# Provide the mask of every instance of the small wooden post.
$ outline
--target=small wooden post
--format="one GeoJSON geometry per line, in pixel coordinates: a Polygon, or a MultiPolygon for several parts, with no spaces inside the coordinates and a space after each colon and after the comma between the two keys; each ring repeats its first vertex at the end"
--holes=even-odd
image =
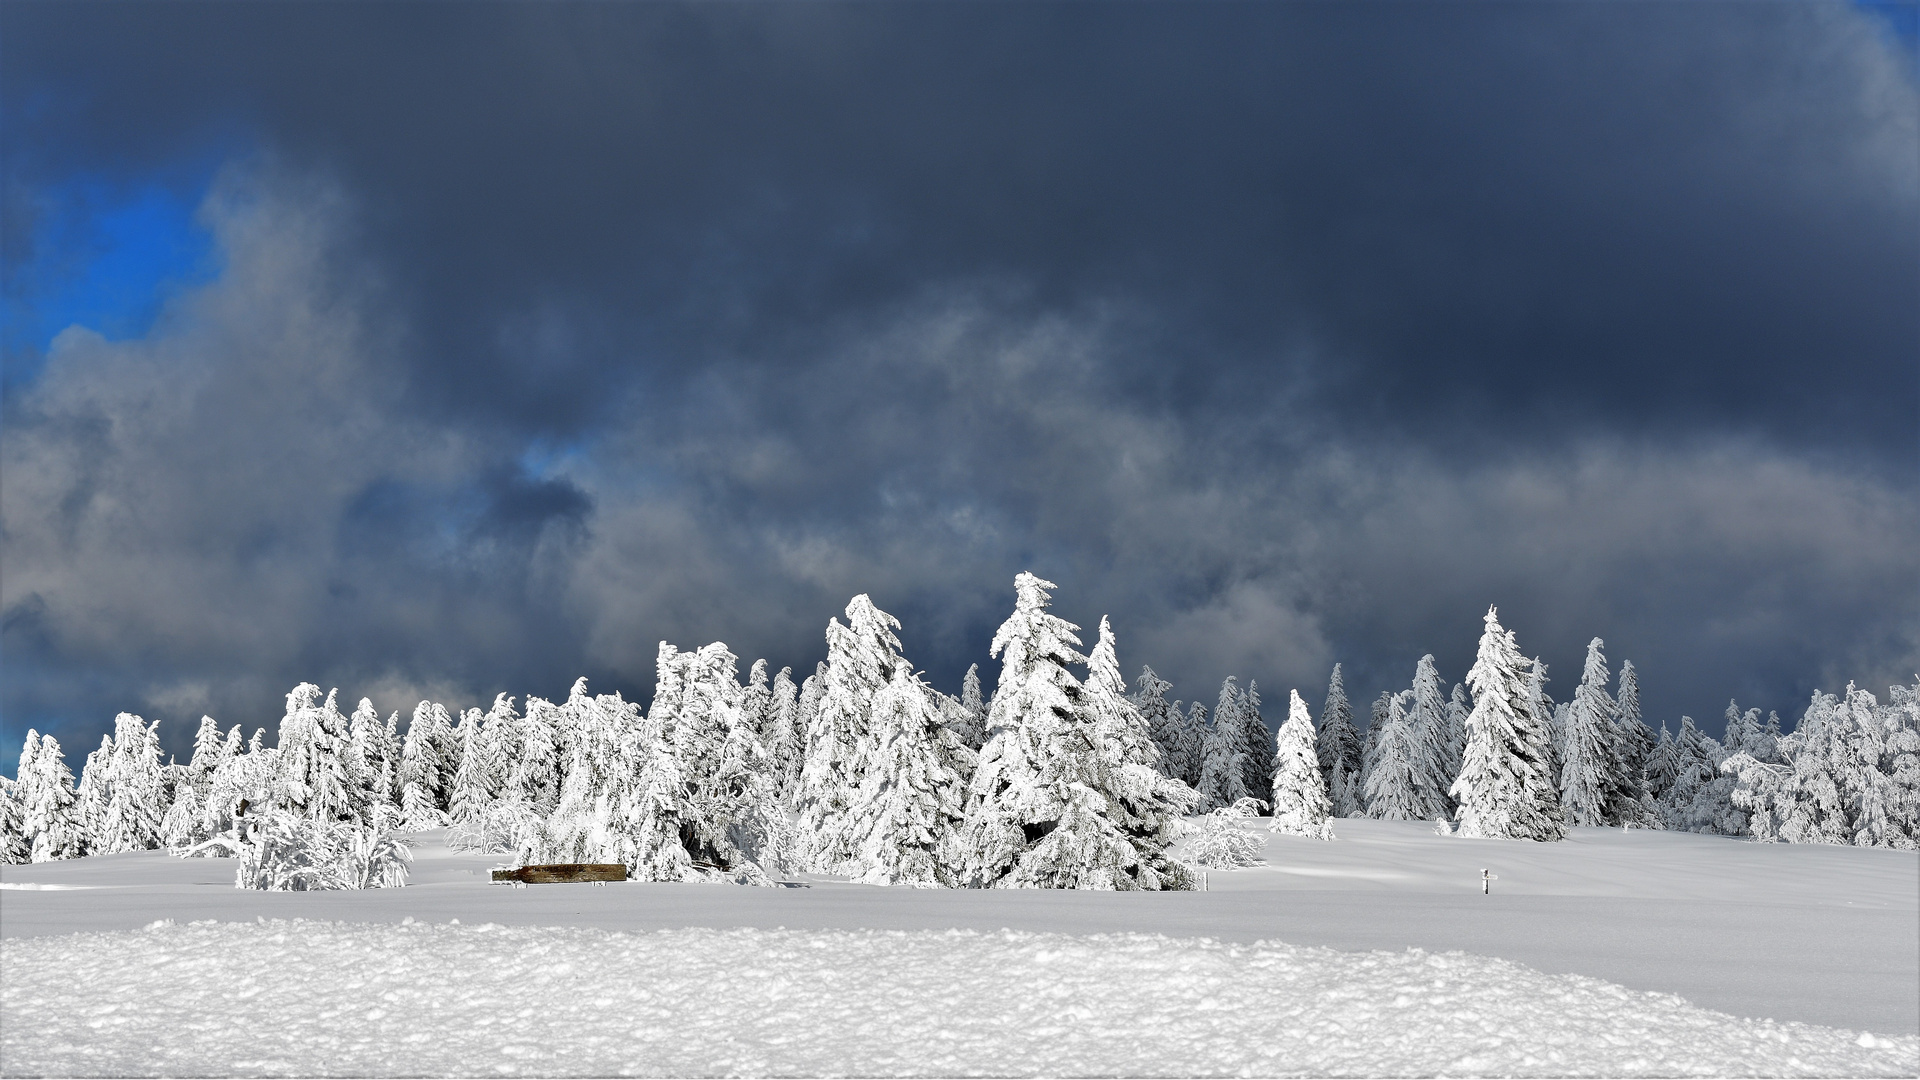
{"type": "Polygon", "coordinates": [[[1497,875],[1491,875],[1487,869],[1483,868],[1481,872],[1483,891],[1483,895],[1490,895],[1490,880],[1497,880],[1497,875]]]}

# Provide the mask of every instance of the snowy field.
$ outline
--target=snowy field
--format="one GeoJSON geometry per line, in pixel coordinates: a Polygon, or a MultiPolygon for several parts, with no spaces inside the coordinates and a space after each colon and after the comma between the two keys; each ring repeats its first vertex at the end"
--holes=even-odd
{"type": "Polygon", "coordinates": [[[10,942],[6,984],[6,1071],[17,1074],[176,1075],[286,1074],[813,1075],[1371,1075],[1899,1075],[1910,1071],[1920,1040],[1738,1019],[1588,978],[1543,975],[1497,959],[1417,952],[1353,954],[1275,944],[1240,946],[1138,935],[1080,937],[1015,932],[680,930],[639,933],[484,925],[272,923],[159,925],[144,931],[10,942]]]}
{"type": "Polygon", "coordinates": [[[1888,850],[1754,844],[1707,836],[1583,829],[1556,845],[1436,837],[1419,824],[1341,820],[1334,843],[1271,836],[1264,867],[1211,872],[1205,894],[1095,894],[887,890],[816,879],[808,889],[646,884],[505,887],[485,883],[495,858],[457,854],[426,833],[409,888],[359,893],[253,893],[231,888],[231,863],[136,853],[0,870],[6,1074],[851,1073],[1920,1075],[1920,857],[1888,850]],[[1480,868],[1496,873],[1492,895],[1480,895],[1480,868]]]}

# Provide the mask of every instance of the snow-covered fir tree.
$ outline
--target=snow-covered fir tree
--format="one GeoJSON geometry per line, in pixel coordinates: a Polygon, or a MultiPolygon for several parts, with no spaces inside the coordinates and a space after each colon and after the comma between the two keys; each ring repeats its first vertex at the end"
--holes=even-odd
{"type": "Polygon", "coordinates": [[[1371,704],[1369,725],[1362,738],[1360,781],[1360,790],[1364,792],[1366,784],[1376,762],[1379,743],[1384,734],[1394,695],[1392,691],[1383,691],[1371,704]]]}
{"type": "Polygon", "coordinates": [[[1107,816],[1134,847],[1140,859],[1132,887],[1150,890],[1192,888],[1191,871],[1166,854],[1183,829],[1183,818],[1196,805],[1197,794],[1182,781],[1167,776],[1159,759],[1160,749],[1148,721],[1127,692],[1117,655],[1117,644],[1109,620],[1103,617],[1097,642],[1088,659],[1088,677],[1083,686],[1082,705],[1104,763],[1103,792],[1108,802],[1107,816]]]}
{"type": "Polygon", "coordinates": [[[103,760],[105,788],[104,804],[89,843],[89,855],[152,849],[161,845],[160,828],[166,808],[163,786],[163,772],[157,722],[150,724],[136,714],[122,713],[117,716],[109,754],[103,760]]]}
{"type": "MultiPolygon", "coordinates": [[[[1464,682],[1456,682],[1449,692],[1447,707],[1444,774],[1448,777],[1448,787],[1450,792],[1452,779],[1457,777],[1463,760],[1466,742],[1466,720],[1473,710],[1464,682]]],[[[1452,796],[1448,794],[1448,803],[1452,806],[1452,796]]]]}
{"type": "Polygon", "coordinates": [[[787,807],[797,810],[806,803],[805,768],[810,751],[810,742],[818,717],[820,703],[825,693],[826,662],[817,662],[815,671],[801,683],[797,697],[795,717],[796,752],[784,787],[787,807]]]}
{"type": "Polygon", "coordinates": [[[21,864],[30,862],[32,848],[30,839],[25,830],[25,814],[17,779],[0,776],[0,864],[21,864]]]}
{"type": "Polygon", "coordinates": [[[1639,701],[1638,673],[1631,661],[1623,661],[1617,677],[1617,689],[1615,695],[1615,754],[1620,770],[1619,777],[1624,803],[1617,809],[1615,824],[1648,827],[1658,822],[1647,775],[1658,741],[1643,719],[1639,701]]]}
{"type": "Polygon", "coordinates": [[[1157,676],[1150,666],[1143,665],[1130,700],[1145,722],[1159,753],[1159,764],[1163,775],[1177,779],[1184,778],[1184,741],[1181,737],[1182,717],[1178,716],[1174,707],[1165,696],[1172,684],[1157,676]]]}
{"type": "Polygon", "coordinates": [[[212,717],[203,715],[200,720],[194,737],[192,754],[187,767],[189,781],[203,793],[209,788],[213,772],[225,757],[227,742],[226,737],[212,717]]]}
{"type": "Polygon", "coordinates": [[[951,726],[954,732],[970,750],[977,752],[984,743],[987,712],[987,705],[983,695],[977,663],[970,665],[963,679],[959,703],[961,711],[961,720],[951,726]]]}
{"type": "Polygon", "coordinates": [[[1352,720],[1352,710],[1344,688],[1341,665],[1336,663],[1333,668],[1316,743],[1316,753],[1333,802],[1335,817],[1359,816],[1364,813],[1364,796],[1358,784],[1362,766],[1362,744],[1352,720]]]}
{"type": "Polygon", "coordinates": [[[1559,786],[1562,804],[1571,825],[1600,826],[1615,823],[1623,799],[1629,797],[1622,783],[1622,763],[1616,758],[1616,704],[1606,688],[1611,676],[1604,653],[1604,641],[1596,636],[1589,644],[1582,677],[1569,708],[1559,786]]]}
{"type": "Polygon", "coordinates": [[[1200,773],[1195,789],[1198,796],[1197,811],[1206,812],[1233,805],[1231,780],[1236,774],[1235,733],[1238,729],[1231,712],[1230,697],[1228,722],[1224,729],[1217,716],[1210,723],[1205,708],[1198,702],[1193,703],[1189,722],[1200,730],[1200,773]]]}
{"type": "Polygon", "coordinates": [[[444,705],[422,699],[415,707],[403,744],[399,777],[402,810],[407,827],[415,829],[435,827],[446,823],[446,814],[441,793],[447,789],[451,773],[457,766],[441,751],[451,739],[451,722],[444,705]]]}
{"type": "Polygon", "coordinates": [[[87,754],[80,770],[75,788],[74,816],[82,833],[84,854],[95,854],[96,838],[102,827],[111,790],[108,776],[109,766],[114,750],[112,734],[103,733],[100,746],[87,754]]]}
{"type": "Polygon", "coordinates": [[[1181,749],[1182,774],[1180,778],[1197,792],[1201,783],[1210,729],[1208,710],[1202,702],[1196,700],[1183,710],[1179,701],[1175,701],[1171,710],[1178,723],[1178,737],[1181,749]]]}
{"type": "MultiPolygon", "coordinates": [[[[1271,780],[1266,774],[1264,743],[1269,736],[1265,733],[1264,722],[1249,716],[1253,706],[1247,692],[1240,689],[1234,676],[1228,676],[1222,683],[1215,710],[1213,728],[1224,773],[1220,806],[1231,806],[1249,797],[1264,808],[1271,780]],[[1257,749],[1248,742],[1255,722],[1260,724],[1262,746],[1257,749]]],[[[1202,785],[1207,786],[1207,776],[1203,770],[1202,785]]]]}
{"type": "Polygon", "coordinates": [[[470,822],[482,815],[498,801],[505,786],[509,764],[507,757],[511,737],[518,721],[513,698],[503,692],[498,693],[491,709],[483,716],[478,709],[466,710],[458,730],[462,746],[461,759],[453,780],[450,819],[456,823],[470,822]]]}
{"type": "Polygon", "coordinates": [[[1467,742],[1461,771],[1450,793],[1457,804],[1458,833],[1464,836],[1555,841],[1564,838],[1565,826],[1553,780],[1549,736],[1544,719],[1533,713],[1536,697],[1530,686],[1531,664],[1518,649],[1513,633],[1500,626],[1495,608],[1489,608],[1475,663],[1465,680],[1473,692],[1474,708],[1467,721],[1467,742]]]}
{"type": "Polygon", "coordinates": [[[1677,746],[1664,719],[1659,734],[1652,747],[1644,773],[1645,788],[1648,799],[1657,809],[1673,786],[1682,769],[1682,760],[1677,754],[1677,746]]]}
{"type": "Polygon", "coordinates": [[[1735,805],[1730,797],[1738,780],[1731,774],[1720,772],[1720,766],[1729,756],[1718,742],[1700,732],[1689,717],[1683,717],[1680,735],[1673,741],[1675,779],[1659,803],[1664,826],[1668,829],[1729,835],[1744,835],[1749,831],[1746,813],[1735,805]]]}
{"type": "Polygon", "coordinates": [[[1414,694],[1409,690],[1390,696],[1372,769],[1367,774],[1367,816],[1374,819],[1430,821],[1444,816],[1444,807],[1431,765],[1432,752],[1423,742],[1423,733],[1415,724],[1405,707],[1414,694]]]}
{"type": "Polygon", "coordinates": [[[797,778],[804,735],[797,725],[799,688],[793,681],[791,667],[782,667],[774,676],[770,686],[769,716],[766,746],[770,761],[772,789],[783,803],[791,799],[791,786],[797,778]]]}
{"type": "Polygon", "coordinates": [[[547,699],[528,695],[524,711],[516,725],[517,737],[513,744],[512,763],[502,794],[502,800],[529,807],[535,814],[546,815],[558,804],[563,765],[560,756],[558,722],[559,708],[547,699]]]}
{"type": "Polygon", "coordinates": [[[762,658],[754,661],[750,668],[742,699],[742,713],[763,746],[771,747],[772,741],[772,695],[770,671],[766,660],[762,658]]]}
{"type": "Polygon", "coordinates": [[[857,835],[849,823],[849,808],[867,764],[862,757],[872,746],[870,714],[873,697],[887,682],[900,656],[899,623],[863,594],[854,597],[846,607],[847,624],[831,619],[826,631],[828,654],[817,707],[807,737],[806,756],[801,777],[800,830],[815,870],[828,873],[858,872],[857,835]]]}
{"type": "Polygon", "coordinates": [[[349,772],[350,724],[337,708],[337,690],[330,691],[322,703],[317,685],[302,682],[286,696],[286,710],[278,731],[279,790],[274,801],[289,811],[327,821],[345,820],[356,816],[364,801],[357,796],[358,778],[349,772]]]}
{"type": "Polygon", "coordinates": [[[1242,729],[1241,742],[1244,747],[1243,773],[1243,797],[1252,797],[1264,805],[1272,783],[1274,732],[1268,730],[1261,709],[1261,703],[1256,680],[1249,680],[1246,690],[1239,695],[1239,712],[1242,729]]]}
{"type": "Polygon", "coordinates": [[[1450,817],[1453,807],[1448,791],[1456,774],[1451,760],[1449,704],[1432,655],[1427,653],[1417,662],[1413,682],[1408,693],[1407,715],[1413,752],[1412,775],[1417,779],[1416,804],[1427,809],[1421,820],[1450,817]]]}
{"type": "Polygon", "coordinates": [[[1550,774],[1557,789],[1563,758],[1564,730],[1564,715],[1545,688],[1548,683],[1547,666],[1541,658],[1534,657],[1529,670],[1528,689],[1533,715],[1542,721],[1548,736],[1550,774]]]}
{"type": "MultiPolygon", "coordinates": [[[[780,816],[772,788],[767,751],[744,714],[744,691],[736,680],[737,659],[723,643],[716,642],[680,656],[685,676],[678,682],[682,697],[669,710],[663,728],[687,779],[687,814],[681,829],[694,864],[721,878],[755,884],[769,884],[761,864],[783,865],[788,858],[788,828],[780,816]]],[[[657,691],[654,709],[664,704],[657,691]]],[[[670,647],[662,643],[663,662],[670,647]]]]}
{"type": "Polygon", "coordinates": [[[79,814],[73,776],[65,761],[59,743],[52,735],[40,736],[30,728],[17,772],[17,794],[23,813],[23,831],[30,848],[29,858],[34,863],[78,857],[87,853],[87,834],[79,814]]]}
{"type": "Polygon", "coordinates": [[[908,661],[898,660],[889,682],[876,693],[871,703],[872,757],[859,782],[848,812],[851,831],[858,839],[857,862],[864,868],[858,879],[866,883],[930,888],[951,887],[964,883],[966,859],[958,834],[964,816],[965,778],[949,765],[958,755],[970,753],[944,723],[936,692],[916,678],[908,661]]]}
{"type": "Polygon", "coordinates": [[[1049,613],[1051,583],[1025,571],[1015,579],[1016,607],[994,636],[989,655],[1002,659],[1000,679],[989,712],[989,735],[970,786],[965,831],[975,883],[998,888],[1128,888],[1139,879],[1140,855],[1110,817],[1100,774],[1103,760],[1082,702],[1082,686],[1067,667],[1088,660],[1077,652],[1076,626],[1049,613]]]}
{"type": "MultiPolygon", "coordinates": [[[[1316,733],[1307,706],[1294,689],[1290,692],[1289,713],[1276,736],[1276,766],[1271,796],[1272,808],[1272,831],[1331,840],[1333,836],[1330,819],[1333,814],[1333,806],[1320,765],[1316,733]]],[[[1337,771],[1344,778],[1343,768],[1337,771]]]]}

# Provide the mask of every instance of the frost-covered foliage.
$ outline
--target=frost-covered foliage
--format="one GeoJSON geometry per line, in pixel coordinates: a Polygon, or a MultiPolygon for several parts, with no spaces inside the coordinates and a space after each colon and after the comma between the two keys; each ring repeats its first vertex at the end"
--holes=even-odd
{"type": "Polygon", "coordinates": [[[313,816],[278,813],[248,818],[245,837],[235,844],[223,837],[207,843],[222,843],[237,857],[236,884],[239,888],[280,891],[392,888],[405,886],[412,854],[405,842],[381,829],[313,816]]]}
{"type": "Polygon", "coordinates": [[[63,758],[58,741],[51,735],[41,737],[31,728],[26,737],[17,773],[16,795],[22,811],[22,827],[28,844],[30,862],[41,862],[77,857],[87,853],[86,831],[79,816],[73,776],[63,758]]]}
{"type": "Polygon", "coordinates": [[[1618,758],[1615,725],[1616,704],[1606,688],[1610,675],[1604,653],[1604,642],[1598,636],[1590,641],[1582,678],[1571,704],[1564,736],[1559,788],[1563,806],[1571,824],[1597,826],[1615,823],[1623,797],[1622,765],[1618,758]]]}
{"type": "Polygon", "coordinates": [[[1184,781],[1187,771],[1185,766],[1186,746],[1183,735],[1184,717],[1175,704],[1169,702],[1165,695],[1173,685],[1157,675],[1150,666],[1143,665],[1130,700],[1145,722],[1159,753],[1159,768],[1165,776],[1184,781]]]}
{"type": "Polygon", "coordinates": [[[1238,868],[1256,865],[1263,860],[1265,840],[1249,829],[1246,823],[1259,814],[1260,807],[1256,800],[1247,799],[1209,812],[1202,818],[1186,849],[1187,859],[1196,866],[1215,868],[1238,868]]]}
{"type": "Polygon", "coordinates": [[[782,667],[774,676],[770,684],[766,732],[764,739],[772,771],[771,784],[776,795],[783,803],[790,801],[801,762],[805,733],[798,725],[798,688],[793,681],[791,667],[782,667]]]}
{"type": "Polygon", "coordinates": [[[1890,687],[1888,704],[1882,706],[1871,693],[1850,685],[1843,697],[1816,692],[1794,734],[1774,741],[1783,763],[1764,762],[1745,750],[1731,755],[1721,764],[1722,774],[1735,780],[1730,800],[1750,815],[1749,828],[1755,839],[1780,842],[1846,844],[1912,850],[1920,846],[1920,681],[1913,685],[1890,687]]]}
{"type": "Polygon", "coordinates": [[[504,800],[491,803],[458,821],[448,834],[448,845],[456,850],[493,855],[510,855],[525,851],[541,850],[546,844],[546,820],[529,804],[516,800],[504,800]]]}
{"type": "Polygon", "coordinates": [[[962,883],[966,862],[958,832],[963,818],[966,775],[972,754],[944,724],[937,693],[918,679],[907,661],[899,660],[887,685],[874,694],[870,716],[874,746],[849,809],[850,826],[857,838],[856,859],[862,870],[857,879],[870,884],[949,887],[962,883]]]}
{"type": "Polygon", "coordinates": [[[1078,627],[1049,613],[1051,584],[1027,572],[1015,578],[1016,608],[995,634],[990,654],[1002,658],[1000,681],[989,712],[989,734],[970,787],[965,829],[974,882],[992,887],[1121,889],[1179,887],[1179,882],[1163,882],[1116,820],[1113,778],[1080,682],[1067,668],[1088,661],[1076,651],[1078,627]]]}
{"type": "Polygon", "coordinates": [[[1495,608],[1489,608],[1475,663],[1465,680],[1474,693],[1474,708],[1467,721],[1467,741],[1461,772],[1450,792],[1457,804],[1458,832],[1464,836],[1556,841],[1564,837],[1565,827],[1553,781],[1547,724],[1534,712],[1541,693],[1531,678],[1533,665],[1519,651],[1513,633],[1500,626],[1495,608]]]}
{"type": "Polygon", "coordinates": [[[102,757],[96,762],[101,771],[91,790],[95,810],[90,822],[89,854],[99,854],[152,849],[161,845],[160,827],[168,805],[164,792],[164,778],[157,723],[150,724],[134,714],[122,713],[116,717],[114,737],[102,746],[102,757]]]}
{"type": "Polygon", "coordinates": [[[1434,749],[1425,742],[1425,732],[1413,723],[1405,707],[1413,692],[1407,691],[1389,697],[1387,713],[1366,782],[1367,817],[1384,820],[1429,820],[1444,813],[1444,806],[1432,767],[1434,749]]]}
{"type": "Polygon", "coordinates": [[[1319,766],[1327,782],[1336,817],[1355,817],[1364,814],[1363,794],[1358,784],[1362,765],[1362,747],[1358,732],[1352,721],[1352,710],[1344,688],[1341,665],[1336,663],[1333,669],[1326,699],[1322,712],[1316,747],[1319,766]]]}
{"type": "Polygon", "coordinates": [[[900,661],[899,622],[862,594],[853,598],[846,607],[847,624],[831,619],[827,628],[828,659],[821,679],[818,702],[808,729],[798,804],[801,832],[812,868],[825,873],[858,872],[859,835],[850,818],[851,804],[866,766],[864,755],[872,748],[871,704],[900,661]]]}
{"type": "Polygon", "coordinates": [[[0,776],[0,864],[20,864],[29,862],[31,858],[31,839],[26,832],[24,808],[20,798],[19,786],[14,779],[0,776]]]}
{"type": "Polygon", "coordinates": [[[1200,809],[1207,810],[1228,806],[1248,797],[1263,803],[1268,782],[1263,775],[1259,781],[1251,780],[1255,773],[1264,773],[1264,767],[1255,765],[1254,749],[1249,743],[1248,698],[1239,690],[1235,676],[1228,676],[1222,683],[1213,716],[1213,722],[1205,731],[1199,782],[1200,809]]]}
{"type": "Polygon", "coordinates": [[[963,679],[962,690],[958,700],[959,713],[949,725],[964,745],[976,753],[984,744],[986,733],[987,706],[983,693],[977,663],[970,665],[963,679]]]}
{"type": "Polygon", "coordinates": [[[449,750],[455,745],[451,722],[445,707],[439,703],[423,700],[416,705],[403,743],[399,779],[401,797],[400,802],[406,829],[425,829],[439,827],[448,823],[448,794],[458,767],[457,753],[449,750]]]}
{"type": "Polygon", "coordinates": [[[1195,792],[1183,782],[1166,775],[1158,759],[1159,749],[1148,722],[1128,696],[1117,656],[1116,640],[1109,621],[1103,616],[1096,645],[1089,656],[1087,681],[1084,685],[1083,705],[1102,756],[1109,816],[1139,854],[1137,885],[1144,889],[1186,889],[1192,886],[1190,871],[1166,853],[1184,829],[1184,818],[1198,800],[1195,792]]]}
{"type": "Polygon", "coordinates": [[[1432,654],[1426,654],[1417,662],[1407,710],[1407,720],[1412,731],[1415,754],[1413,771],[1418,780],[1419,802],[1433,811],[1424,817],[1446,816],[1452,812],[1452,801],[1447,793],[1457,772],[1457,751],[1454,746],[1449,703],[1432,654]]]}
{"type": "MultiPolygon", "coordinates": [[[[1328,839],[1333,838],[1330,821],[1334,809],[1317,758],[1315,732],[1306,704],[1296,690],[1290,692],[1289,714],[1276,737],[1276,764],[1272,792],[1272,831],[1328,839]]],[[[1344,780],[1344,770],[1335,775],[1344,780]]]]}

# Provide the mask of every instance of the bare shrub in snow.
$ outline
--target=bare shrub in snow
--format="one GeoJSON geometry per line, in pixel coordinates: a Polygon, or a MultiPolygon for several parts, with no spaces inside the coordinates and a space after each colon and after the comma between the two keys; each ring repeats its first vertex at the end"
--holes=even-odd
{"type": "Polygon", "coordinates": [[[271,814],[248,820],[246,839],[234,845],[229,837],[216,838],[208,844],[227,843],[239,860],[235,886],[270,891],[303,891],[349,889],[394,888],[405,886],[412,855],[406,843],[393,834],[374,828],[282,814],[271,814]]]}
{"type": "Polygon", "coordinates": [[[1265,844],[1264,839],[1246,828],[1243,823],[1258,815],[1259,804],[1250,797],[1204,815],[1199,823],[1198,832],[1187,848],[1187,860],[1198,866],[1214,868],[1235,868],[1252,866],[1261,862],[1265,844]]]}

